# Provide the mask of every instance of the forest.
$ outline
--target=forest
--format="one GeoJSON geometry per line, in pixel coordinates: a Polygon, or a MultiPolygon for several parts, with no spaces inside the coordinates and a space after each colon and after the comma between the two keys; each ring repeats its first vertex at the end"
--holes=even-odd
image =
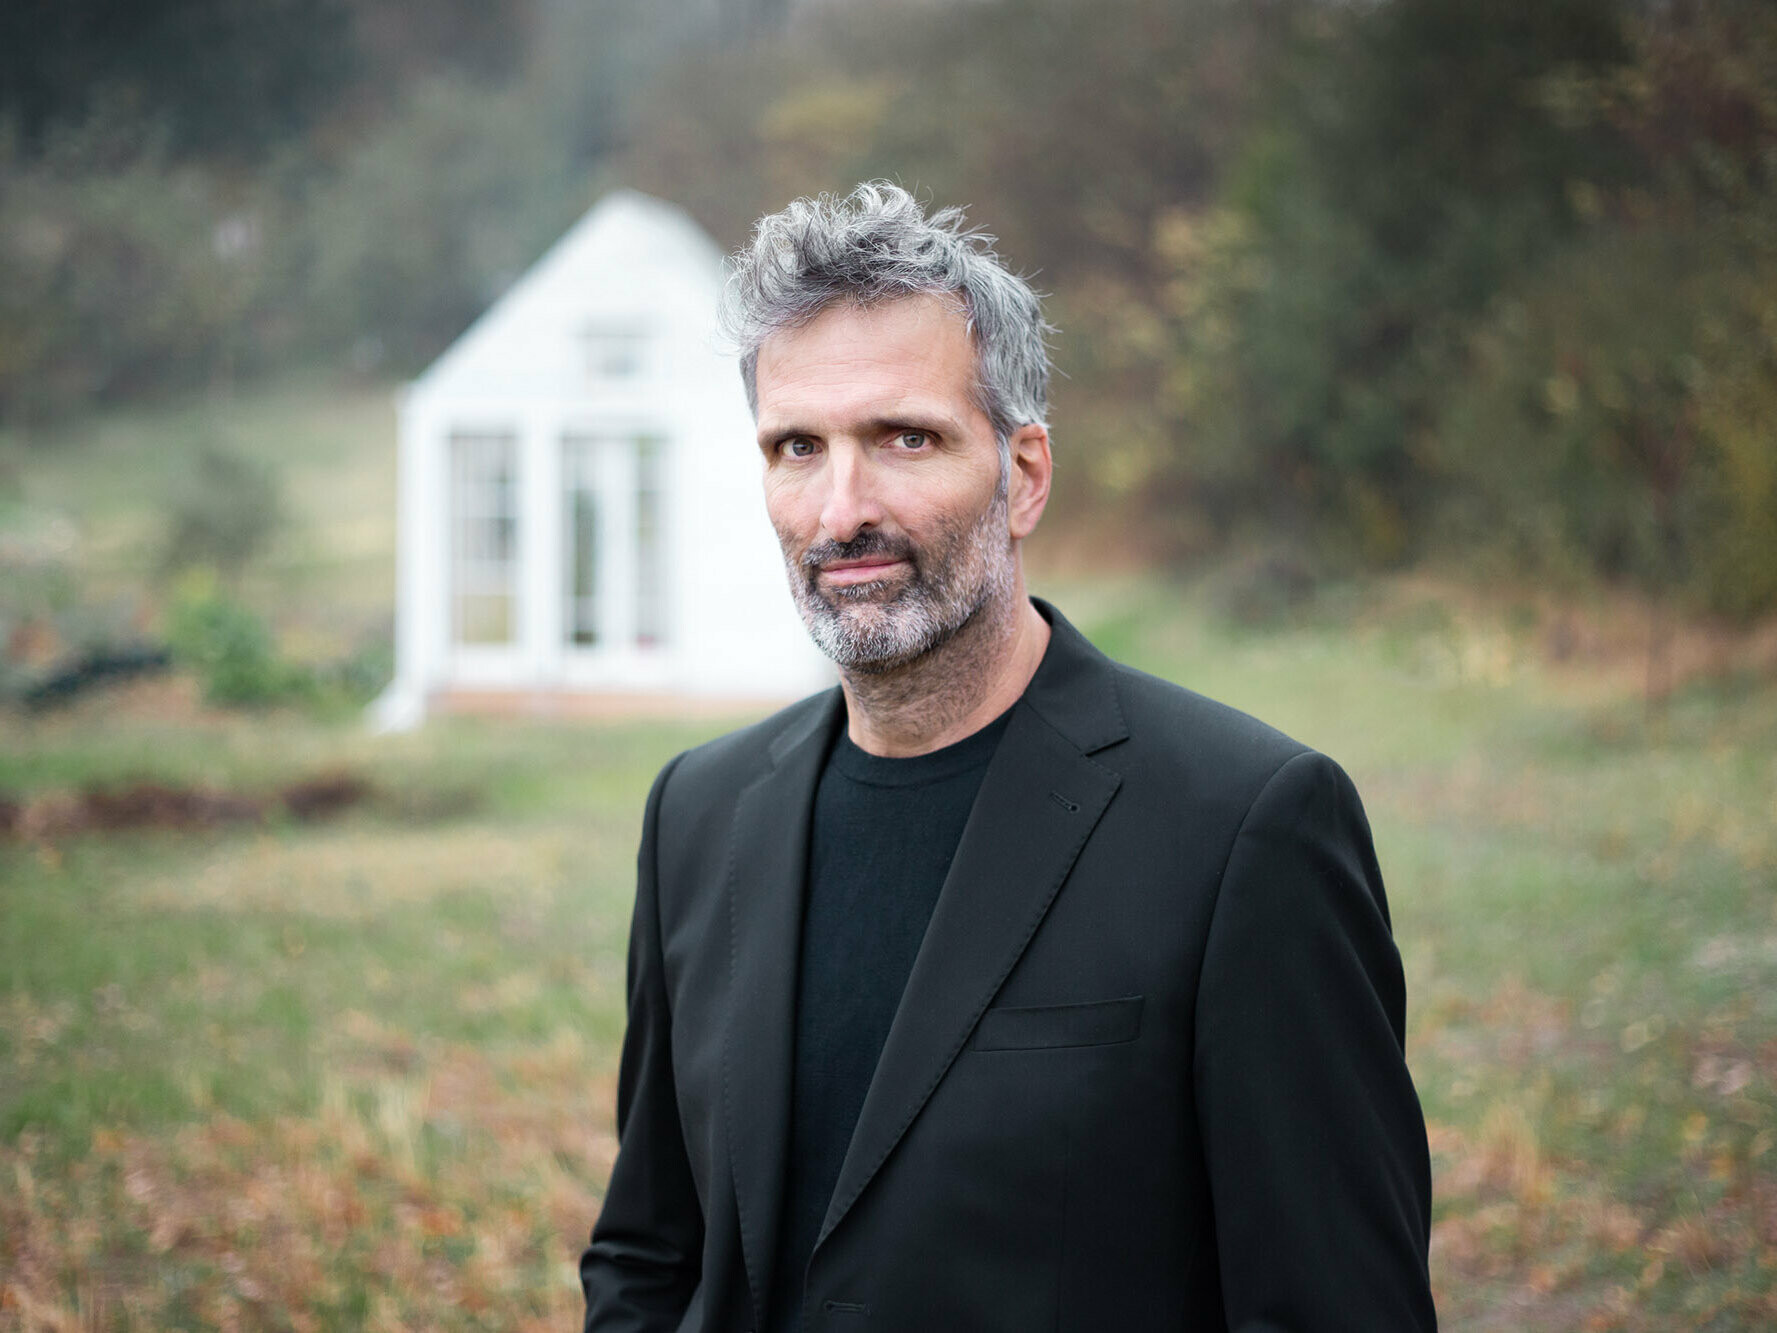
{"type": "Polygon", "coordinates": [[[1684,614],[1748,623],[1777,608],[1777,66],[1777,12],[1756,0],[1188,0],[897,0],[882,4],[616,0],[200,0],[154,4],[75,0],[0,15],[0,423],[25,445],[85,408],[230,387],[306,365],[398,378],[426,364],[604,190],[631,185],[686,206],[727,248],[788,198],[883,175],[968,212],[1049,295],[1058,341],[1059,522],[1114,534],[1142,562],[1187,568],[1239,549],[1286,592],[1301,571],[1347,576],[1433,562],[1489,578],[1625,587],[1684,614]]]}

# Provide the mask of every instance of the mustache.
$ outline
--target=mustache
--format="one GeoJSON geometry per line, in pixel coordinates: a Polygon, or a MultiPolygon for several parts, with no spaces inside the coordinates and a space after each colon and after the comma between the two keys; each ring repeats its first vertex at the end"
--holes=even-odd
{"type": "Polygon", "coordinates": [[[889,535],[874,529],[865,529],[846,542],[826,540],[815,543],[802,553],[799,562],[805,571],[813,571],[835,561],[874,558],[898,559],[917,564],[915,547],[908,538],[889,535]]]}

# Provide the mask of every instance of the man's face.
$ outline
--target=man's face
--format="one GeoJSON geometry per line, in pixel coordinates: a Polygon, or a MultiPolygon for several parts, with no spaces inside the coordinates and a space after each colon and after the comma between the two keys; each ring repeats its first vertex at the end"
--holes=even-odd
{"type": "Polygon", "coordinates": [[[946,642],[984,607],[1013,595],[1019,581],[1007,505],[1007,479],[991,424],[971,397],[975,355],[964,318],[952,305],[929,295],[874,306],[834,305],[807,325],[775,334],[760,347],[756,368],[758,437],[764,457],[766,504],[783,551],[795,601],[816,643],[844,669],[880,673],[915,660],[946,642]]]}

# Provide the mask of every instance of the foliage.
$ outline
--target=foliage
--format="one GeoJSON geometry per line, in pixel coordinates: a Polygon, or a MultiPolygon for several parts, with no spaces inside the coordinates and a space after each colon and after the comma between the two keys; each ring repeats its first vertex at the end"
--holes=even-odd
{"type": "Polygon", "coordinates": [[[263,618],[222,591],[213,578],[197,570],[183,579],[166,614],[165,635],[177,664],[199,677],[207,701],[220,706],[258,707],[313,695],[314,682],[312,674],[279,658],[271,631],[263,618]]]}
{"type": "MultiPolygon", "coordinates": [[[[1765,0],[1393,0],[1348,6],[1297,0],[977,0],[973,3],[654,5],[642,0],[365,0],[347,30],[311,34],[343,52],[332,102],[294,111],[321,83],[235,97],[253,156],[185,134],[180,106],[94,53],[62,104],[0,136],[0,414],[27,425],[91,402],[236,379],[299,356],[411,371],[446,345],[605,187],[629,183],[685,205],[727,246],[787,198],[886,174],[987,224],[1048,293],[1058,340],[1056,518],[1109,509],[1142,547],[1188,562],[1261,546],[1271,561],[1341,574],[1436,555],[1638,581],[1744,617],[1772,609],[1766,481],[1776,468],[1766,277],[1777,217],[1777,14],[1765,0]],[[1592,406],[1633,380],[1651,415],[1636,426],[1587,410],[1562,416],[1560,429],[1668,440],[1684,420],[1685,483],[1655,482],[1648,448],[1552,442],[1558,423],[1519,390],[1554,376],[1547,359],[1597,335],[1586,356],[1592,406]],[[1624,517],[1649,487],[1674,489],[1657,541],[1624,517]],[[1588,479],[1565,491],[1555,455],[1587,458],[1588,479]],[[1613,261],[1663,274],[1616,288],[1613,261]],[[1631,372],[1625,359],[1650,356],[1667,368],[1631,372]],[[1608,491],[1610,517],[1580,508],[1608,491]]],[[[67,28],[30,37],[52,49],[91,15],[77,3],[67,28]]],[[[148,5],[137,25],[174,22],[148,5]]]]}
{"type": "Polygon", "coordinates": [[[75,4],[59,25],[25,21],[27,39],[0,56],[0,291],[0,420],[54,419],[82,405],[216,383],[304,354],[416,368],[446,344],[592,200],[595,169],[621,132],[627,91],[670,50],[701,32],[669,8],[631,0],[567,3],[371,0],[348,11],[328,0],[262,0],[259,5],[143,5],[85,56],[79,41],[104,5],[75,4]],[[52,46],[82,70],[50,103],[4,77],[6,62],[52,46]],[[238,69],[217,47],[151,42],[153,60],[136,68],[124,38],[142,26],[162,35],[212,26],[248,49],[238,69]],[[310,9],[316,26],[299,41],[279,46],[279,23],[310,9]],[[302,67],[243,89],[229,81],[283,60],[302,67]],[[306,64],[327,49],[326,79],[306,64]]]}
{"type": "Polygon", "coordinates": [[[110,120],[97,119],[82,129],[56,133],[36,156],[26,156],[15,135],[0,134],[0,263],[8,277],[0,287],[0,409],[25,419],[61,412],[73,405],[141,394],[150,388],[204,382],[227,366],[264,280],[257,260],[261,237],[253,212],[232,208],[229,191],[210,175],[171,163],[162,141],[110,120]]]}
{"type": "Polygon", "coordinates": [[[1644,227],[1605,233],[1502,301],[1473,336],[1469,366],[1437,434],[1441,468],[1455,483],[1447,510],[1468,527],[1467,538],[1504,547],[1531,570],[1569,569],[1680,596],[1705,609],[1742,615],[1777,603],[1777,456],[1770,446],[1771,409],[1777,405],[1777,252],[1758,253],[1732,232],[1709,237],[1644,227]]]}
{"type": "Polygon", "coordinates": [[[273,705],[298,705],[315,716],[354,719],[392,676],[392,646],[386,634],[365,635],[347,654],[316,664],[291,660],[280,653],[273,630],[264,617],[222,587],[208,569],[189,569],[177,586],[164,618],[164,632],[174,662],[199,680],[206,702],[217,707],[257,709],[273,705]]]}
{"type": "MultiPolygon", "coordinates": [[[[1181,558],[1262,546],[1261,563],[1336,571],[1384,566],[1431,552],[1503,548],[1531,571],[1578,570],[1666,587],[1645,559],[1575,545],[1520,542],[1512,529],[1557,509],[1579,516],[1587,503],[1550,468],[1510,466],[1513,451],[1452,438],[1486,392],[1475,348],[1499,337],[1500,310],[1574,304],[1572,338],[1634,339],[1631,304],[1654,305],[1672,356],[1710,364],[1709,410],[1738,421],[1735,476],[1764,476],[1777,446],[1754,422],[1774,371],[1735,337],[1760,319],[1755,302],[1718,314],[1709,302],[1737,291],[1770,197],[1755,186],[1774,158],[1768,90],[1757,74],[1777,26],[1748,5],[1643,11],[1608,0],[1497,4],[1476,0],[1396,0],[1377,6],[999,0],[910,17],[903,7],[834,15],[769,48],[682,61],[643,104],[624,171],[644,186],[684,201],[728,243],[739,242],[751,218],[791,197],[886,172],[990,221],[1014,257],[1039,257],[1060,339],[1058,509],[1109,504],[1134,513],[1181,558]],[[1611,253],[1665,253],[1664,274],[1629,292],[1607,282],[1611,253]],[[1689,206],[1707,190],[1720,217],[1689,206]],[[1499,511],[1506,523],[1451,520],[1499,511]]],[[[1737,573],[1763,532],[1761,491],[1704,482],[1722,468],[1699,463],[1693,482],[1746,514],[1726,527],[1716,501],[1671,505],[1669,551],[1710,526],[1737,560],[1699,555],[1699,604],[1750,613],[1777,603],[1767,582],[1737,573]]],[[[1625,497],[1647,490],[1653,460],[1588,439],[1600,484],[1625,497]]],[[[1510,443],[1536,451],[1535,433],[1517,428],[1510,443]]]]}
{"type": "Polygon", "coordinates": [[[562,149],[532,118],[534,107],[524,98],[436,80],[419,85],[378,134],[353,152],[319,192],[308,217],[310,304],[319,331],[339,345],[359,347],[360,360],[392,359],[401,366],[422,365],[500,294],[589,202],[584,181],[562,149]]]}
{"type": "Polygon", "coordinates": [[[1444,387],[1461,329],[1508,277],[1556,247],[1578,222],[1569,194],[1573,181],[1620,170],[1621,153],[1603,126],[1562,119],[1547,93],[1556,81],[1594,77],[1617,68],[1625,56],[1610,0],[1498,5],[1479,0],[1398,0],[1307,31],[1225,189],[1201,247],[1185,254],[1180,279],[1196,288],[1178,354],[1196,368],[1177,394],[1178,423],[1211,459],[1200,474],[1194,450],[1175,456],[1170,494],[1211,514],[1265,514],[1272,529],[1300,541],[1352,549],[1364,563],[1391,562],[1409,552],[1426,511],[1427,477],[1414,455],[1444,387]]]}
{"type": "Polygon", "coordinates": [[[62,515],[35,510],[9,496],[0,495],[0,636],[9,637],[23,622],[56,614],[69,608],[76,601],[76,582],[71,564],[75,540],[72,527],[62,515]]]}
{"type": "Polygon", "coordinates": [[[0,670],[0,694],[28,696],[79,662],[103,661],[138,644],[151,628],[148,610],[181,592],[179,562],[168,560],[173,511],[197,513],[254,548],[246,559],[225,572],[218,540],[201,543],[209,558],[185,546],[198,568],[197,586],[225,588],[228,599],[276,623],[278,654],[304,667],[314,681],[289,700],[311,713],[348,715],[389,680],[395,526],[392,392],[386,383],[360,384],[353,379],[290,377],[279,383],[175,405],[110,409],[58,424],[23,449],[0,434],[0,456],[23,460],[17,500],[0,499],[0,636],[8,661],[0,670]],[[223,478],[198,485],[216,453],[224,459],[223,478]],[[273,511],[277,520],[269,532],[254,527],[273,511]]]}
{"type": "Polygon", "coordinates": [[[372,132],[359,137],[305,199],[297,300],[307,316],[309,338],[318,345],[350,349],[360,366],[386,360],[403,369],[416,369],[438,353],[507,288],[609,185],[604,162],[622,137],[634,89],[678,46],[698,39],[701,29],[670,8],[638,0],[587,0],[541,6],[534,17],[532,42],[510,79],[469,86],[446,72],[408,79],[372,132]]]}
{"type": "Polygon", "coordinates": [[[1595,0],[1536,6],[1398,1],[1311,28],[1211,209],[1179,232],[1174,279],[1178,334],[1165,403],[1187,447],[1161,460],[1154,490],[1184,535],[1215,545],[1258,525],[1287,551],[1309,549],[1322,567],[1375,566],[1422,554],[1505,555],[1522,571],[1622,580],[1745,617],[1777,606],[1770,484],[1777,446],[1762,409],[1777,389],[1771,342],[1777,103],[1760,71],[1777,52],[1777,24],[1768,8],[1734,4],[1643,11],[1595,0]]]}
{"type": "Polygon", "coordinates": [[[0,118],[14,118],[30,143],[88,119],[100,104],[110,104],[136,120],[160,124],[181,153],[244,155],[304,130],[347,84],[352,67],[350,12],[343,0],[186,0],[119,4],[111,0],[60,0],[53,8],[10,6],[0,12],[0,118]]]}
{"type": "Polygon", "coordinates": [[[63,132],[88,125],[95,115],[120,115],[149,134],[162,136],[177,159],[240,168],[266,152],[306,135],[333,135],[362,108],[386,97],[389,82],[441,70],[487,78],[507,74],[520,62],[533,30],[531,0],[139,0],[59,0],[52,9],[12,6],[0,11],[0,119],[14,122],[32,150],[63,132]]]}
{"type": "Polygon", "coordinates": [[[165,653],[144,643],[135,619],[133,600],[84,596],[77,558],[79,531],[66,515],[0,495],[0,703],[36,706],[65,698],[95,681],[164,669],[165,653]]]}
{"type": "Polygon", "coordinates": [[[358,716],[363,706],[368,704],[390,683],[394,675],[394,647],[391,627],[385,626],[378,632],[364,635],[345,656],[322,667],[315,672],[322,704],[335,703],[342,715],[358,716]]]}
{"type": "Polygon", "coordinates": [[[236,580],[252,560],[265,550],[284,518],[279,477],[270,465],[205,439],[182,472],[175,474],[168,501],[167,532],[161,560],[163,572],[178,573],[193,567],[208,567],[229,580],[236,580]]]}
{"type": "Polygon", "coordinates": [[[1610,77],[1569,81],[1559,97],[1569,117],[1607,118],[1639,155],[1641,171],[1614,190],[1581,195],[1597,218],[1584,234],[1538,269],[1516,275],[1473,330],[1429,455],[1450,485],[1440,516],[1455,517],[1471,543],[1487,541],[1510,550],[1522,566],[1623,580],[1711,611],[1747,618],[1777,605],[1777,435],[1770,428],[1777,399],[1777,93],[1760,74],[1777,56],[1777,26],[1768,9],[1730,3],[1683,9],[1630,26],[1634,64],[1610,77]]]}
{"type": "Polygon", "coordinates": [[[1050,296],[1051,316],[1061,327],[1054,427],[1062,464],[1058,504],[1063,510],[1099,497],[1124,506],[1138,500],[1176,444],[1158,392],[1172,355],[1170,246],[1213,198],[1253,116],[1258,73],[1275,57],[1303,5],[1290,0],[1259,5],[1163,0],[985,0],[964,6],[851,6],[792,30],[782,42],[738,53],[708,52],[679,60],[641,102],[620,170],[641,187],[682,202],[727,246],[743,241],[753,219],[798,194],[845,191],[865,176],[888,175],[940,203],[964,205],[1050,296]]]}

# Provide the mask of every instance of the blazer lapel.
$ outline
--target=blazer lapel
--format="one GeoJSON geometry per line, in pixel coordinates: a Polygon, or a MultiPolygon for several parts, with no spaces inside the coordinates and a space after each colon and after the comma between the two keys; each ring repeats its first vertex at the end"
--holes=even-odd
{"type": "Polygon", "coordinates": [[[776,1249],[791,1117],[795,993],[810,817],[823,760],[843,711],[841,692],[834,688],[804,724],[786,732],[770,750],[771,767],[738,795],[730,838],[727,882],[730,941],[730,1008],[724,1042],[723,1099],[727,1142],[739,1218],[743,1254],[756,1315],[761,1320],[776,1249]]]}
{"type": "Polygon", "coordinates": [[[830,1235],[918,1115],[1026,947],[1121,781],[1117,775],[1086,755],[1126,736],[1107,662],[1052,609],[1040,603],[1054,625],[1049,653],[1012,717],[982,784],[884,1046],[822,1227],[820,1241],[830,1235]]]}

